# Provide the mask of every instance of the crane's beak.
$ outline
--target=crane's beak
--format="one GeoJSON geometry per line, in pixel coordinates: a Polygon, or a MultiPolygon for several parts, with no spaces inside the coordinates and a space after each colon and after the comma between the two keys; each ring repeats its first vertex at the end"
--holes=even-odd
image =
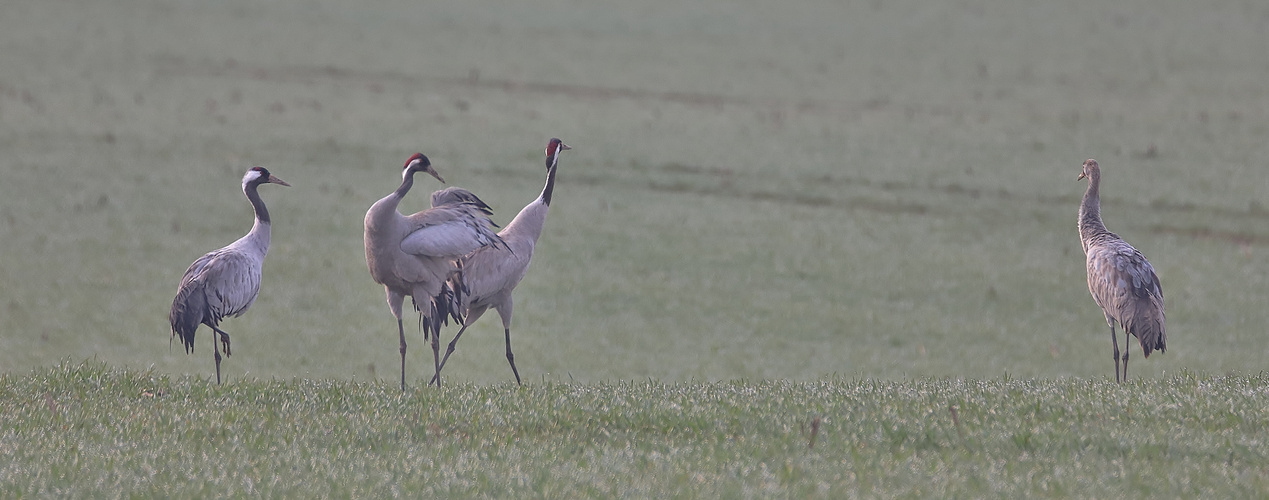
{"type": "Polygon", "coordinates": [[[560,143],[560,150],[571,150],[572,148],[566,144],[560,143]]]}
{"type": "Polygon", "coordinates": [[[1082,171],[1077,178],[1077,181],[1082,180],[1086,177],[1086,174],[1082,171]]]}
{"type": "Polygon", "coordinates": [[[429,165],[430,164],[426,166],[425,171],[434,177],[442,183],[447,183],[437,171],[429,165]]]}
{"type": "Polygon", "coordinates": [[[292,186],[290,184],[277,177],[271,174],[267,181],[269,183],[273,183],[288,187],[292,186]]]}

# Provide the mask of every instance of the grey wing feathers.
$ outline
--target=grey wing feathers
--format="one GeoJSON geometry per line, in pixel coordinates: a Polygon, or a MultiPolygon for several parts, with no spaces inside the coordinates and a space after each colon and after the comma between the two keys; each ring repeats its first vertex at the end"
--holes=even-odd
{"type": "Polygon", "coordinates": [[[486,215],[492,215],[492,209],[486,203],[473,193],[466,189],[457,187],[451,187],[436,191],[431,194],[431,203],[432,207],[439,207],[449,205],[455,205],[466,204],[478,209],[486,215]]]}
{"type": "Polygon", "coordinates": [[[450,256],[460,256],[494,241],[482,233],[479,229],[464,222],[455,221],[421,228],[409,234],[401,243],[401,249],[408,254],[433,257],[450,256]]]}
{"type": "Polygon", "coordinates": [[[459,203],[430,209],[411,216],[411,221],[415,227],[403,240],[400,247],[405,253],[429,257],[460,256],[484,246],[499,244],[505,246],[501,239],[492,229],[493,224],[477,205],[466,203],[459,203]]]}
{"type": "Polygon", "coordinates": [[[1152,266],[1140,252],[1122,240],[1089,245],[1087,262],[1089,289],[1098,305],[1106,312],[1107,316],[1119,322],[1125,330],[1137,336],[1147,357],[1155,349],[1166,351],[1164,300],[1159,280],[1152,266]]]}
{"type": "Polygon", "coordinates": [[[203,294],[197,302],[205,304],[207,317],[216,324],[225,316],[240,316],[253,304],[258,294],[261,281],[261,263],[246,254],[224,249],[204,255],[194,262],[187,270],[178,289],[178,299],[182,296],[188,297],[193,294],[203,294]]]}

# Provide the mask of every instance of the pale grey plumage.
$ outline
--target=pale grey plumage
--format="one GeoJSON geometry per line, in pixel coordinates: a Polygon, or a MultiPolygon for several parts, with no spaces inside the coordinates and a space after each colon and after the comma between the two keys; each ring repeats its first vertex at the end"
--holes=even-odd
{"type": "Polygon", "coordinates": [[[439,372],[439,341],[436,334],[450,312],[448,307],[456,291],[450,289],[446,282],[459,269],[458,258],[478,248],[502,243],[494,232],[483,202],[459,202],[429,209],[405,217],[396,208],[413,184],[413,175],[417,172],[427,172],[443,182],[424,154],[415,154],[405,164],[402,183],[397,190],[375,203],[367,212],[364,223],[364,241],[368,266],[373,280],[384,285],[390,310],[398,322],[400,341],[402,389],[405,389],[405,360],[406,346],[402,316],[404,296],[410,296],[421,314],[425,338],[431,337],[437,374],[439,372]]]}
{"type": "MultiPolygon", "coordinates": [[[[270,244],[271,222],[269,213],[257,191],[259,184],[270,183],[290,186],[261,167],[254,167],[243,174],[242,189],[255,211],[255,221],[249,233],[227,246],[204,255],[190,265],[183,276],[169,314],[173,337],[181,336],[187,353],[192,352],[195,333],[200,324],[205,324],[219,334],[227,357],[231,353],[229,336],[217,326],[224,317],[240,316],[253,304],[258,295],[262,274],[262,265],[270,244]]],[[[220,371],[221,358],[218,345],[213,337],[214,358],[216,363],[217,381],[221,382],[220,371]]]]}
{"type": "Polygon", "coordinates": [[[1125,331],[1126,347],[1128,334],[1136,336],[1147,359],[1153,350],[1166,351],[1164,300],[1160,282],[1152,266],[1141,253],[1117,235],[1107,230],[1100,217],[1100,167],[1094,159],[1085,160],[1079,179],[1089,178],[1089,185],[1080,207],[1078,223],[1082,246],[1086,255],[1087,278],[1089,290],[1098,306],[1102,309],[1111,331],[1117,381],[1127,380],[1128,349],[1122,355],[1122,373],[1120,369],[1120,353],[1115,334],[1115,322],[1119,323],[1125,331]]]}
{"type": "Polygon", "coordinates": [[[456,295],[454,308],[463,319],[461,328],[449,345],[441,367],[456,348],[456,344],[464,331],[490,308],[497,310],[503,322],[507,359],[519,385],[521,381],[511,348],[509,329],[513,310],[512,292],[527,273],[537,241],[540,237],[552,198],[559,152],[572,149],[554,137],[549,141],[546,151],[547,180],[541,195],[523,208],[499,234],[506,247],[484,247],[464,256],[461,261],[463,270],[449,281],[451,288],[465,290],[466,294],[456,295]]]}

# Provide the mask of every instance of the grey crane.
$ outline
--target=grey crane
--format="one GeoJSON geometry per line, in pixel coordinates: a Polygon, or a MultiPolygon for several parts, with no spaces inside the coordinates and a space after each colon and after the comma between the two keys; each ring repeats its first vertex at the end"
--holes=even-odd
{"type": "Polygon", "coordinates": [[[1086,255],[1088,289],[1098,306],[1102,309],[1111,332],[1117,382],[1126,381],[1130,346],[1128,339],[1129,334],[1137,337],[1146,358],[1156,349],[1166,353],[1164,300],[1160,282],[1155,271],[1144,255],[1117,235],[1107,230],[1100,217],[1100,167],[1095,159],[1087,159],[1077,180],[1088,178],[1089,184],[1080,206],[1078,224],[1083,249],[1086,255]],[[1125,334],[1125,350],[1122,356],[1122,373],[1120,369],[1120,354],[1115,332],[1115,322],[1120,324],[1125,334]]]}
{"type": "MultiPolygon", "coordinates": [[[[230,336],[217,325],[227,316],[241,316],[254,302],[258,295],[262,274],[262,266],[270,243],[271,221],[269,213],[257,190],[260,185],[268,183],[291,186],[262,167],[256,166],[247,171],[242,180],[242,190],[254,209],[254,225],[246,235],[229,245],[206,254],[193,262],[186,270],[172,304],[169,316],[173,337],[178,335],[182,338],[187,354],[192,353],[195,333],[200,324],[206,325],[219,335],[227,357],[230,353],[230,336]]],[[[217,382],[221,383],[221,355],[214,336],[213,345],[217,382]]]]}
{"type": "MultiPolygon", "coordinates": [[[[462,327],[448,346],[441,368],[455,349],[461,335],[492,306],[499,314],[503,323],[506,346],[506,356],[518,384],[521,383],[511,346],[509,329],[513,310],[512,292],[526,274],[532,258],[535,245],[541,234],[552,198],[559,153],[570,148],[557,138],[551,138],[545,150],[547,174],[546,183],[539,197],[526,205],[508,225],[498,234],[506,244],[506,248],[484,247],[461,258],[462,272],[450,279],[451,288],[466,290],[464,294],[455,295],[457,301],[454,307],[462,318],[462,327]]],[[[439,378],[432,380],[439,384],[439,378]]]]}
{"type": "Polygon", "coordinates": [[[405,356],[407,348],[402,318],[402,307],[405,296],[410,296],[416,309],[420,311],[425,338],[431,337],[436,373],[440,370],[438,333],[440,326],[451,313],[449,306],[455,299],[446,281],[459,270],[458,258],[484,246],[503,244],[500,238],[492,229],[487,206],[472,194],[470,200],[461,200],[406,216],[397,211],[398,205],[413,185],[413,175],[418,172],[426,172],[444,184],[444,180],[434,169],[425,155],[416,152],[405,164],[400,187],[371,206],[364,219],[364,242],[368,267],[374,282],[384,285],[390,310],[397,320],[400,339],[401,369],[401,387],[405,391],[405,356]]]}

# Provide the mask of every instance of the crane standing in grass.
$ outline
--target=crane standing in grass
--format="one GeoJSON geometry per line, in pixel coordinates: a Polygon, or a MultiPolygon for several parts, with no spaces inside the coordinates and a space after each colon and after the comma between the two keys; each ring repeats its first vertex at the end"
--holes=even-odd
{"type": "Polygon", "coordinates": [[[434,170],[426,156],[416,152],[404,165],[401,185],[394,192],[376,202],[367,212],[364,221],[364,242],[367,262],[371,276],[377,283],[384,285],[391,313],[397,319],[400,338],[401,372],[401,387],[405,391],[405,356],[407,348],[402,318],[402,307],[405,296],[410,296],[420,313],[425,339],[431,337],[436,373],[440,370],[438,329],[451,312],[449,306],[462,291],[448,287],[447,280],[459,270],[458,259],[471,251],[490,245],[505,245],[497,234],[493,232],[488,207],[471,193],[455,198],[452,202],[407,216],[402,215],[396,208],[413,185],[413,175],[418,172],[426,172],[444,184],[443,178],[434,170]]]}
{"type": "MultiPolygon", "coordinates": [[[[503,324],[506,346],[506,356],[518,384],[521,383],[511,346],[509,329],[513,310],[512,292],[526,274],[532,258],[535,245],[541,234],[552,198],[559,153],[570,148],[557,138],[551,138],[545,150],[547,175],[545,186],[539,197],[525,206],[511,222],[498,234],[506,244],[506,248],[490,247],[481,248],[461,258],[462,272],[450,279],[450,288],[466,290],[464,294],[457,296],[455,308],[463,319],[462,326],[447,348],[441,367],[453,352],[459,339],[466,329],[492,307],[498,311],[503,324]]],[[[439,369],[437,377],[432,380],[439,384],[439,369]]]]}
{"type": "Polygon", "coordinates": [[[1088,178],[1089,184],[1080,206],[1078,224],[1083,249],[1086,255],[1087,277],[1090,293],[1104,313],[1111,332],[1117,382],[1126,381],[1130,346],[1128,339],[1129,334],[1137,336],[1146,358],[1155,349],[1166,353],[1164,301],[1159,280],[1152,266],[1141,253],[1117,235],[1107,230],[1100,217],[1100,167],[1094,159],[1087,159],[1077,180],[1088,178]],[[1120,369],[1120,354],[1115,332],[1115,322],[1120,324],[1125,333],[1125,350],[1122,356],[1122,373],[1120,369]]]}
{"type": "MultiPolygon", "coordinates": [[[[242,180],[242,190],[253,207],[255,216],[253,226],[249,233],[226,247],[205,254],[190,265],[183,276],[169,313],[173,337],[178,335],[182,338],[187,354],[192,353],[195,333],[200,323],[209,326],[219,337],[227,357],[231,354],[229,335],[218,327],[219,321],[228,316],[240,316],[251,306],[258,295],[262,274],[262,266],[270,243],[271,221],[269,213],[257,190],[261,184],[272,183],[284,186],[290,185],[274,176],[265,168],[256,166],[248,170],[242,180]]],[[[214,358],[216,366],[217,382],[221,383],[220,367],[222,359],[215,337],[213,337],[214,358]]]]}

